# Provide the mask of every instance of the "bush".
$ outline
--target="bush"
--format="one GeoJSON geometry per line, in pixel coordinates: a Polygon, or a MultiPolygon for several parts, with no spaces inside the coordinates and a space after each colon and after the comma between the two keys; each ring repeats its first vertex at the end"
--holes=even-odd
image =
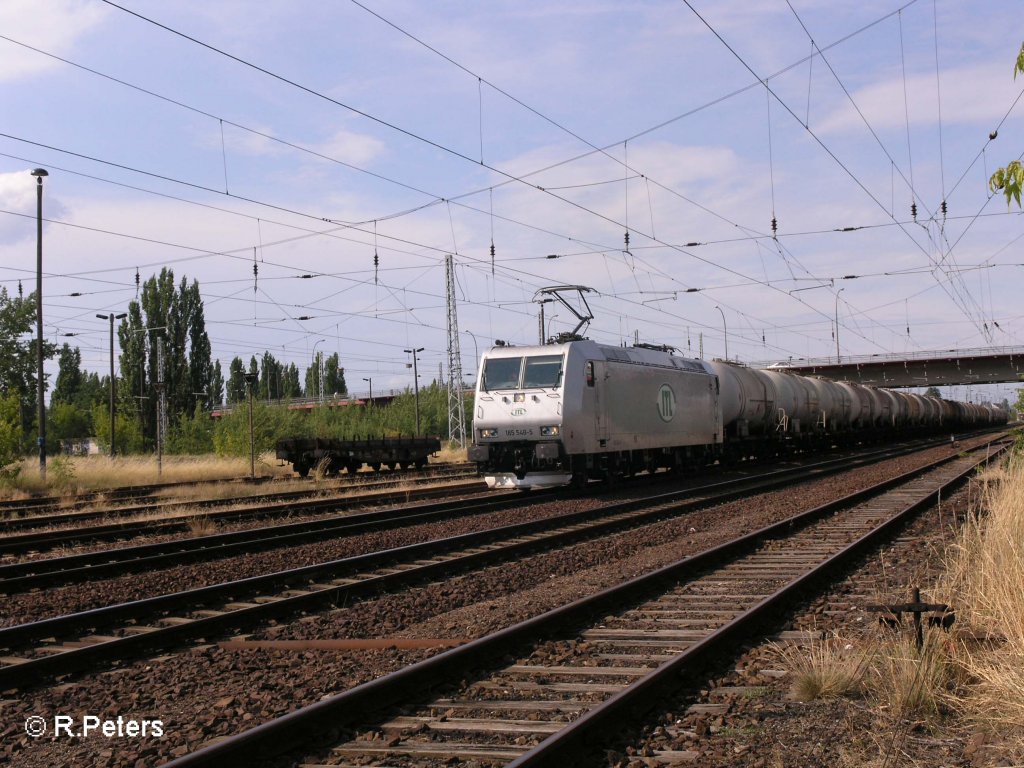
{"type": "Polygon", "coordinates": [[[0,478],[13,479],[20,472],[20,463],[23,454],[21,442],[22,436],[20,425],[19,410],[20,403],[18,397],[12,394],[6,397],[0,398],[0,478]]]}
{"type": "MultiPolygon", "coordinates": [[[[385,406],[348,406],[294,410],[258,402],[253,402],[253,435],[256,453],[273,451],[277,440],[295,437],[350,438],[409,436],[415,434],[415,398],[412,392],[405,392],[385,406]]],[[[219,419],[213,428],[212,443],[216,454],[224,456],[247,456],[249,452],[249,420],[248,402],[243,402],[219,419]]],[[[446,437],[448,433],[447,393],[444,388],[433,384],[420,391],[420,434],[446,437]]],[[[469,429],[471,402],[466,402],[466,425],[469,429]]]]}

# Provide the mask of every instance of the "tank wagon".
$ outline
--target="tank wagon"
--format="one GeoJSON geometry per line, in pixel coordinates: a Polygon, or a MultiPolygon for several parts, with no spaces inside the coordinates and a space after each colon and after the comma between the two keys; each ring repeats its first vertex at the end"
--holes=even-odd
{"type": "Polygon", "coordinates": [[[617,347],[580,339],[563,343],[521,347],[493,347],[481,360],[474,406],[474,439],[468,458],[478,463],[490,486],[529,488],[612,477],[661,468],[697,468],[713,462],[780,454],[796,449],[926,430],[952,430],[1006,422],[1008,415],[999,408],[786,373],[781,370],[759,370],[728,362],[689,359],[673,354],[671,349],[647,346],[617,347]]]}
{"type": "Polygon", "coordinates": [[[419,469],[426,465],[429,456],[440,450],[440,439],[436,437],[383,437],[360,439],[310,438],[291,438],[279,440],[276,445],[276,457],[292,464],[295,472],[304,477],[322,461],[326,460],[326,469],[329,474],[339,474],[344,468],[351,474],[356,472],[365,464],[375,471],[385,467],[395,470],[402,467],[419,469]]]}

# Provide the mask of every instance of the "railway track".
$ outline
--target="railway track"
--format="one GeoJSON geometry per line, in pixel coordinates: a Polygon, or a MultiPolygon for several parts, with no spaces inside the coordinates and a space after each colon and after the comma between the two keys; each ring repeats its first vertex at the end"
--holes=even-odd
{"type": "Polygon", "coordinates": [[[158,518],[119,522],[92,526],[67,528],[0,536],[0,555],[39,551],[86,541],[110,541],[140,536],[188,531],[197,520],[224,523],[288,516],[298,514],[314,514],[343,511],[350,507],[426,500],[458,494],[484,493],[487,489],[483,481],[474,481],[467,476],[467,480],[458,484],[406,490],[388,490],[372,492],[355,496],[351,495],[286,501],[272,504],[263,503],[245,507],[179,513],[176,517],[158,518]]]}
{"type": "MultiPolygon", "coordinates": [[[[524,498],[514,493],[512,499],[491,506],[485,501],[476,510],[462,502],[421,505],[412,509],[386,510],[337,518],[284,524],[100,551],[0,565],[0,594],[11,594],[31,589],[77,583],[129,573],[268,550],[336,537],[356,535],[370,531],[505,508],[524,498]]],[[[850,458],[835,459],[783,472],[840,470],[901,455],[911,449],[903,447],[861,454],[853,465],[850,458]]],[[[66,543],[63,532],[41,541],[38,537],[29,537],[18,542],[20,548],[41,547],[48,541],[66,543]]],[[[554,494],[534,494],[529,497],[530,502],[549,498],[554,494]]],[[[0,538],[0,552],[4,551],[5,542],[0,538]]],[[[114,530],[123,536],[123,528],[114,530]]],[[[785,477],[777,472],[773,477],[785,477]]]]}
{"type": "Polygon", "coordinates": [[[697,509],[829,475],[853,466],[848,457],[819,465],[783,471],[761,479],[726,482],[503,527],[460,535],[236,581],[135,601],[0,629],[0,690],[33,684],[49,676],[81,671],[199,639],[208,639],[257,625],[265,621],[333,605],[486,566],[539,551],[548,551],[584,540],[674,517],[697,509]]]}
{"type": "MultiPolygon", "coordinates": [[[[698,666],[712,657],[733,654],[736,645],[765,632],[797,597],[819,588],[858,557],[898,531],[905,522],[1005,448],[991,452],[985,445],[821,506],[627,582],[435,656],[217,742],[168,763],[175,768],[239,764],[290,754],[302,754],[319,763],[325,753],[311,754],[310,744],[324,745],[324,734],[340,734],[326,750],[332,764],[434,766],[456,759],[513,767],[588,764],[605,739],[681,685],[700,681],[698,666]]],[[[670,762],[687,756],[654,752],[655,762],[670,762]]]]}
{"type": "MultiPolygon", "coordinates": [[[[324,491],[351,492],[355,490],[372,490],[393,488],[397,483],[410,483],[416,485],[443,480],[476,477],[476,466],[467,462],[453,465],[433,465],[433,469],[404,472],[395,471],[384,474],[364,474],[333,479],[321,488],[300,480],[287,481],[291,483],[303,483],[306,487],[300,489],[252,494],[242,496],[189,500],[188,505],[197,507],[252,503],[257,500],[264,503],[298,500],[324,491]]],[[[0,531],[14,531],[73,523],[79,523],[102,518],[123,517],[158,512],[162,507],[170,510],[179,509],[184,502],[152,494],[148,490],[137,496],[126,495],[122,498],[145,502],[129,506],[98,508],[81,511],[48,512],[58,506],[48,504],[40,509],[47,513],[25,515],[34,508],[12,508],[0,504],[0,531]],[[18,516],[10,516],[13,510],[18,516]]],[[[248,479],[215,481],[219,484],[232,483],[255,484],[248,479]]],[[[158,487],[193,487],[198,483],[182,483],[158,487]]],[[[91,504],[99,494],[91,494],[92,499],[75,506],[91,504]]],[[[203,481],[204,486],[214,481],[203,481]]]]}

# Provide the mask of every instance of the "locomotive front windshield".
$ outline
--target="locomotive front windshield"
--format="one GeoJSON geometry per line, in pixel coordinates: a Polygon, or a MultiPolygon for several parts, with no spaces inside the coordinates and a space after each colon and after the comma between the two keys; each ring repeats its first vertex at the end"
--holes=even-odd
{"type": "Polygon", "coordinates": [[[489,358],[484,362],[483,390],[488,391],[507,389],[552,388],[560,386],[562,377],[563,359],[562,355],[543,355],[523,358],[489,358]]]}
{"type": "Polygon", "coordinates": [[[515,358],[488,358],[484,364],[483,387],[486,391],[505,389],[514,389],[518,388],[523,357],[515,358]]]}
{"type": "Polygon", "coordinates": [[[555,388],[561,384],[562,370],[562,355],[557,355],[526,357],[523,381],[523,388],[555,388]]]}

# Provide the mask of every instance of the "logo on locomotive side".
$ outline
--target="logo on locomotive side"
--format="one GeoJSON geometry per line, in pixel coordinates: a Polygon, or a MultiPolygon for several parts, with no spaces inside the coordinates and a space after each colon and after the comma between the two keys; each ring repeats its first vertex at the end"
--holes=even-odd
{"type": "Polygon", "coordinates": [[[676,400],[674,392],[668,384],[663,384],[660,389],[658,394],[657,405],[658,412],[661,419],[666,422],[670,422],[673,418],[676,408],[676,400]]]}
{"type": "Polygon", "coordinates": [[[516,408],[510,412],[510,415],[514,417],[518,416],[522,416],[526,414],[526,410],[523,408],[516,408]]]}

